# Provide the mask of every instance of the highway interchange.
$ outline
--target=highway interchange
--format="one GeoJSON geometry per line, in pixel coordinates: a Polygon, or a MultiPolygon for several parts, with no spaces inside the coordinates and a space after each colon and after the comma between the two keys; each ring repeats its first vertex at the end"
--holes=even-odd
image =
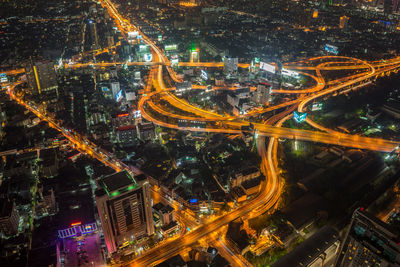
{"type": "MultiPolygon", "coordinates": [[[[166,259],[189,247],[200,239],[213,233],[218,232],[221,228],[237,218],[246,216],[251,217],[256,216],[272,209],[277,206],[283,187],[283,182],[279,175],[277,155],[277,138],[292,139],[387,152],[395,150],[400,143],[396,141],[345,134],[326,128],[307,118],[305,122],[318,130],[314,131],[286,128],[282,127],[283,123],[291,117],[292,112],[296,109],[300,112],[305,112],[309,104],[314,100],[358,89],[371,83],[375,78],[400,69],[400,58],[383,61],[368,62],[352,58],[332,56],[319,57],[283,64],[286,68],[298,71],[314,80],[314,86],[299,90],[276,90],[272,93],[293,94],[298,98],[273,106],[268,106],[262,109],[256,109],[240,116],[231,116],[223,115],[196,107],[184,100],[175,96],[173,87],[169,88],[164,85],[164,69],[175,82],[181,82],[172,68],[168,59],[160,48],[137,28],[119,14],[113,3],[109,0],[100,0],[102,6],[106,8],[122,33],[137,31],[142,35],[143,41],[151,47],[153,55],[153,62],[87,63],[78,63],[63,66],[67,68],[94,67],[105,67],[123,64],[134,65],[150,65],[149,83],[146,87],[145,93],[139,101],[139,108],[143,117],[152,122],[163,127],[187,131],[196,131],[235,134],[242,134],[242,126],[250,126],[249,117],[263,114],[273,110],[288,107],[286,111],[279,113],[263,123],[252,123],[254,130],[257,135],[257,147],[262,158],[261,169],[267,178],[258,196],[243,205],[208,222],[199,225],[190,219],[186,224],[196,224],[197,228],[183,234],[178,238],[164,242],[133,260],[126,265],[137,266],[149,266],[166,259]],[[332,81],[326,82],[321,71],[334,71],[337,70],[350,70],[358,73],[332,81]],[[178,119],[200,121],[206,122],[207,128],[180,127],[175,123],[170,122],[178,119]],[[159,104],[160,99],[167,102],[176,109],[184,112],[175,113],[159,104]],[[265,144],[267,136],[269,138],[267,146],[265,144]]],[[[14,92],[14,88],[22,82],[16,82],[8,88],[11,98],[27,108],[41,119],[48,122],[50,126],[58,130],[79,150],[97,159],[117,171],[124,169],[131,171],[128,166],[119,161],[110,153],[97,147],[85,137],[63,127],[48,114],[43,114],[40,110],[30,103],[25,101],[14,92]]],[[[181,62],[179,66],[192,67],[207,67],[220,68],[224,64],[219,62],[211,62],[187,63],[181,62]]],[[[23,74],[23,69],[5,72],[9,75],[23,74]]],[[[250,64],[240,64],[239,67],[247,68],[250,64]]],[[[243,262],[235,260],[237,264],[245,266],[243,262]]]]}

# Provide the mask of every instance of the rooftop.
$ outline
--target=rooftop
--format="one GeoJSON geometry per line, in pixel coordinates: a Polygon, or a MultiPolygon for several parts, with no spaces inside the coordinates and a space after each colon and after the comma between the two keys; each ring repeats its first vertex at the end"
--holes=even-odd
{"type": "Polygon", "coordinates": [[[98,183],[106,192],[109,196],[114,196],[112,192],[123,189],[127,187],[128,187],[128,190],[133,189],[137,186],[137,184],[134,178],[125,170],[106,176],[102,177],[98,179],[98,183]]]}
{"type": "Polygon", "coordinates": [[[321,254],[335,242],[339,239],[339,234],[336,230],[329,226],[325,226],[322,228],[302,243],[292,251],[279,260],[279,261],[272,265],[273,267],[288,266],[296,267],[297,266],[307,266],[317,257],[321,254]]]}
{"type": "Polygon", "coordinates": [[[174,211],[173,207],[169,206],[171,205],[166,205],[160,202],[156,204],[153,207],[154,210],[159,211],[162,213],[169,213],[173,211],[174,211]]]}

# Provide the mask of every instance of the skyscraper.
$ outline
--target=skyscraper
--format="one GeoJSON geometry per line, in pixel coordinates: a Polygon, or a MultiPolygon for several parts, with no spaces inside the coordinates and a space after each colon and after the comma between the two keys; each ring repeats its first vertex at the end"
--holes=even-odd
{"type": "Polygon", "coordinates": [[[388,225],[361,209],[357,209],[353,214],[351,223],[345,238],[342,244],[335,266],[340,267],[344,266],[348,267],[357,266],[400,266],[400,246],[398,243],[398,236],[392,231],[388,225]]]}
{"type": "Polygon", "coordinates": [[[127,245],[132,241],[137,239],[154,233],[153,219],[150,192],[150,185],[144,175],[135,176],[135,179],[126,171],[122,171],[98,179],[99,188],[96,192],[96,201],[107,249],[110,254],[116,252],[119,248],[127,245]]]}
{"type": "Polygon", "coordinates": [[[33,89],[35,93],[41,94],[45,92],[56,90],[56,92],[58,88],[56,72],[55,73],[54,65],[51,61],[47,60],[48,61],[43,61],[31,62],[25,65],[25,70],[29,86],[33,89]]]}

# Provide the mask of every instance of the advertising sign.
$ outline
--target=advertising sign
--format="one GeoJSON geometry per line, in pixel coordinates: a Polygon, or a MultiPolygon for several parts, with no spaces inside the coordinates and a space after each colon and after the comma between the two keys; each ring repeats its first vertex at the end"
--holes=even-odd
{"type": "Polygon", "coordinates": [[[5,73],[1,73],[0,76],[0,81],[1,83],[5,83],[8,82],[8,79],[6,74],[5,73]]]}
{"type": "Polygon", "coordinates": [[[144,55],[144,60],[147,62],[151,62],[152,60],[152,54],[150,53],[148,53],[144,55]]]}
{"type": "Polygon", "coordinates": [[[293,114],[293,116],[294,120],[298,123],[301,123],[305,121],[307,116],[307,113],[303,113],[295,111],[293,114]]]}
{"type": "Polygon", "coordinates": [[[332,45],[326,44],[325,47],[325,51],[328,51],[326,52],[331,53],[337,55],[338,53],[338,47],[332,45]]]}
{"type": "Polygon", "coordinates": [[[208,75],[206,71],[205,70],[201,70],[201,74],[200,76],[203,80],[207,81],[205,80],[208,80],[208,75]]]}
{"type": "Polygon", "coordinates": [[[128,38],[133,39],[137,37],[139,33],[137,32],[139,31],[131,31],[133,32],[128,32],[128,38]]]}
{"type": "Polygon", "coordinates": [[[122,95],[122,90],[121,90],[117,93],[116,97],[116,101],[118,102],[121,101],[123,96],[122,95]]]}
{"type": "Polygon", "coordinates": [[[291,77],[295,78],[299,78],[299,73],[298,73],[294,71],[283,68],[282,67],[282,72],[281,70],[282,75],[291,77]]]}
{"type": "Polygon", "coordinates": [[[260,69],[274,74],[275,72],[275,66],[264,62],[260,62],[260,69]]]}
{"type": "Polygon", "coordinates": [[[171,44],[173,45],[165,45],[165,51],[170,51],[177,50],[177,45],[175,44],[171,44]]]}

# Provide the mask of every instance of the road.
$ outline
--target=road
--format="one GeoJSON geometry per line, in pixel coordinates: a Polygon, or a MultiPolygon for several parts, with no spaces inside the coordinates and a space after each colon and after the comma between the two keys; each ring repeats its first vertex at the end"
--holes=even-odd
{"type": "MultiPolygon", "coordinates": [[[[218,230],[231,221],[249,214],[254,215],[267,211],[275,207],[281,194],[282,186],[277,169],[277,138],[283,138],[316,142],[380,151],[391,152],[400,142],[395,141],[344,134],[318,126],[310,120],[306,121],[322,131],[312,131],[280,127],[286,119],[291,119],[289,115],[281,119],[276,126],[257,123],[253,124],[259,139],[257,143],[262,157],[262,169],[268,178],[263,184],[260,194],[244,205],[209,222],[205,223],[186,233],[177,239],[167,241],[152,249],[130,262],[130,266],[148,266],[155,262],[161,261],[170,257],[204,237],[218,230]],[[270,137],[268,145],[265,148],[265,137],[270,137]]],[[[126,64],[145,64],[152,66],[149,78],[151,85],[146,87],[147,96],[142,97],[139,102],[139,107],[144,118],[161,126],[180,130],[229,133],[236,134],[241,133],[241,126],[248,126],[249,122],[244,120],[245,116],[232,117],[223,115],[196,107],[174,95],[171,88],[167,88],[164,83],[163,68],[167,69],[170,76],[175,82],[181,82],[171,67],[169,60],[160,48],[136,27],[120,16],[116,8],[110,0],[99,0],[114,19],[121,32],[125,34],[130,31],[138,31],[143,37],[143,41],[150,46],[154,54],[152,63],[132,62],[126,64]],[[182,127],[156,117],[147,109],[150,108],[168,118],[210,121],[220,122],[215,128],[208,127],[204,128],[182,127]],[[164,100],[176,108],[194,115],[192,116],[183,116],[167,110],[154,100],[155,95],[164,100]],[[151,92],[153,87],[155,91],[151,92]]],[[[309,88],[298,90],[275,90],[275,93],[294,94],[307,94],[281,104],[254,111],[249,116],[261,114],[276,109],[298,104],[298,110],[303,111],[312,100],[334,94],[346,89],[364,86],[377,76],[400,68],[400,57],[384,61],[367,62],[351,58],[333,56],[331,57],[320,57],[304,60],[300,64],[290,63],[285,66],[289,68],[307,71],[315,71],[317,75],[305,74],[315,80],[315,85],[309,88]],[[320,71],[343,69],[358,71],[362,70],[362,73],[356,73],[348,77],[331,82],[328,87],[320,71]]],[[[38,116],[42,120],[47,121],[50,126],[60,131],[79,150],[86,153],[118,171],[129,168],[109,153],[98,148],[84,137],[59,125],[49,114],[44,114],[37,108],[15,94],[14,90],[16,83],[9,90],[10,97],[38,116]]],[[[207,63],[181,63],[181,66],[196,67],[222,67],[222,63],[215,62],[207,63]]],[[[110,66],[117,63],[78,63],[67,67],[86,67],[92,65],[96,67],[110,66]]],[[[12,74],[23,73],[23,70],[11,70],[12,74]]],[[[190,224],[191,220],[185,220],[185,224],[190,224]]],[[[247,67],[244,63],[240,67],[247,67]]]]}

